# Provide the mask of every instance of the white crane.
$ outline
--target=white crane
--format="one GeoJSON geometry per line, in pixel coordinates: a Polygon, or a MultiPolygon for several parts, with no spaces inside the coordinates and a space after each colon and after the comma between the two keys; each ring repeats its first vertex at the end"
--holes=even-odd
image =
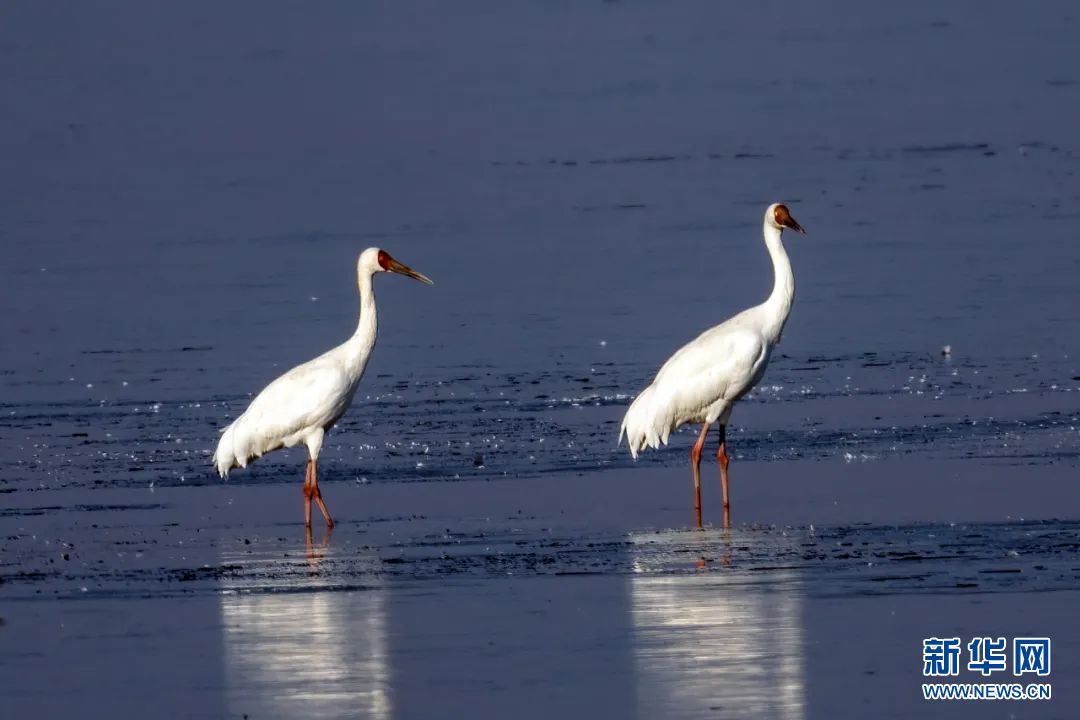
{"type": "Polygon", "coordinates": [[[305,499],[305,525],[310,528],[312,499],[316,502],[330,529],[334,524],[318,486],[317,463],[325,432],[335,424],[349,408],[375,343],[377,332],[377,317],[372,279],[378,272],[393,272],[408,276],[430,285],[432,280],[397,261],[380,248],[369,248],[359,255],[357,263],[357,279],[360,296],[360,316],[356,332],[345,342],[312,360],[293,368],[270,383],[251,403],[245,412],[223,430],[214,457],[214,463],[221,477],[225,478],[233,467],[244,468],[251,461],[275,449],[303,444],[307,447],[309,455],[303,491],[305,499]]]}
{"type": "Polygon", "coordinates": [[[658,448],[667,443],[671,432],[686,423],[703,423],[702,430],[691,452],[696,523],[702,528],[700,477],[700,457],[711,423],[719,422],[719,444],[717,456],[721,472],[725,527],[729,525],[728,460],[726,449],[726,427],[735,402],[751,390],[762,378],[772,350],[779,341],[793,302],[794,280],[790,263],[782,241],[784,227],[806,234],[783,204],[772,204],[765,211],[763,227],[764,240],[772,260],[775,278],[773,291],[765,302],[744,311],[705,332],[676,352],[660,369],[651,385],[642,391],[627,410],[620,429],[620,444],[625,434],[634,459],[646,447],[658,448]]]}

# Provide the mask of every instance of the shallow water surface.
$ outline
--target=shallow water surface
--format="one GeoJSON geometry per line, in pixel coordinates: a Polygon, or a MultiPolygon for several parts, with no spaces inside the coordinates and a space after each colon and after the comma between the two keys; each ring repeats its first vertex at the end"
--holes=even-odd
{"type": "Polygon", "coordinates": [[[621,717],[830,717],[891,698],[885,717],[906,717],[926,710],[918,695],[921,637],[938,632],[1054,632],[1057,693],[1066,692],[1080,645],[1067,628],[1080,569],[1075,562],[1080,526],[1065,522],[808,528],[755,527],[604,534],[572,533],[519,520],[478,519],[442,533],[427,532],[426,508],[416,517],[365,525],[347,524],[308,543],[289,539],[291,524],[252,518],[240,528],[210,527],[169,540],[165,529],[124,525],[141,543],[92,542],[63,551],[31,552],[46,545],[36,536],[17,539],[15,559],[22,572],[6,574],[6,660],[36,681],[4,688],[15,709],[63,709],[84,693],[124,698],[125,706],[155,713],[183,692],[190,717],[425,717],[474,713],[481,716],[613,713],[621,717]],[[91,655],[132,664],[124,678],[95,669],[91,655]],[[189,686],[201,689],[196,701],[186,701],[189,686]]]}

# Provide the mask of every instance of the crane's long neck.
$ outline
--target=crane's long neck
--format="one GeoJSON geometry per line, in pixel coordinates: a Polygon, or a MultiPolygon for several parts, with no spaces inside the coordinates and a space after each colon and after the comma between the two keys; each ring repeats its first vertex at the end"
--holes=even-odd
{"type": "Polygon", "coordinates": [[[794,278],[790,262],[782,241],[782,231],[766,222],[763,229],[764,237],[774,267],[774,288],[763,306],[765,314],[765,334],[773,345],[778,342],[791,309],[794,296],[794,278]]]}
{"type": "Polygon", "coordinates": [[[358,286],[360,297],[360,315],[356,331],[346,344],[348,351],[349,369],[355,374],[357,379],[362,374],[375,342],[377,334],[377,313],[373,285],[373,273],[362,272],[358,276],[358,286]]]}

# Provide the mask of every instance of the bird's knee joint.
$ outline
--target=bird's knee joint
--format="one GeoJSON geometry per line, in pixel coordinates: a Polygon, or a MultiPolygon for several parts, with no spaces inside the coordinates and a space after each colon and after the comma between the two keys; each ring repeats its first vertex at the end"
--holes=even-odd
{"type": "Polygon", "coordinates": [[[305,484],[303,487],[303,493],[304,497],[310,500],[314,497],[316,493],[316,489],[314,485],[305,484]]]}

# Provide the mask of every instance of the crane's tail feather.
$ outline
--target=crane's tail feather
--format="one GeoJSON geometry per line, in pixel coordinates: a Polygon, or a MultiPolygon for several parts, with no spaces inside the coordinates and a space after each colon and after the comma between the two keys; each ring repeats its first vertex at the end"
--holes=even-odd
{"type": "Polygon", "coordinates": [[[260,432],[257,421],[253,421],[246,412],[240,416],[222,431],[214,456],[214,465],[220,477],[226,478],[232,468],[245,468],[266,453],[286,445],[292,446],[295,442],[283,441],[273,433],[260,432]]]}
{"type": "Polygon", "coordinates": [[[221,431],[221,436],[214,455],[214,465],[221,478],[226,478],[233,467],[244,467],[247,463],[247,458],[242,458],[236,453],[235,441],[237,426],[241,418],[240,417],[221,431]]]}
{"type": "Polygon", "coordinates": [[[669,418],[659,417],[653,400],[654,389],[651,385],[639,394],[627,410],[620,427],[619,444],[625,435],[631,454],[634,459],[647,447],[657,449],[662,444],[666,445],[671,431],[669,418]]]}

